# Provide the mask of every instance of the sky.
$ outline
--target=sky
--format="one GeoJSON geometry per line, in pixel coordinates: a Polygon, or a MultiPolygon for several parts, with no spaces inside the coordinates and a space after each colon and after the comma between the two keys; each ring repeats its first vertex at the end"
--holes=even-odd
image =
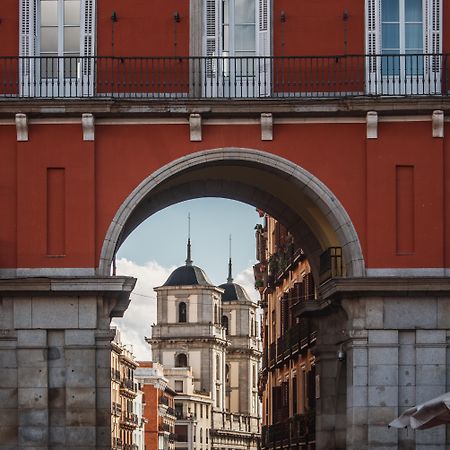
{"type": "Polygon", "coordinates": [[[152,357],[144,337],[150,337],[151,324],[156,322],[156,294],[152,289],[163,284],[174,269],[185,263],[188,232],[188,213],[190,217],[192,256],[194,265],[201,267],[209,277],[213,284],[219,285],[226,282],[228,271],[229,247],[229,236],[232,236],[231,249],[234,281],[242,285],[253,300],[259,300],[259,294],[254,288],[253,271],[252,267],[255,262],[255,225],[263,222],[254,207],[236,201],[217,198],[204,198],[183,202],[166,208],[153,215],[141,224],[123,243],[117,255],[117,274],[137,277],[137,284],[131,296],[131,302],[123,318],[113,320],[112,325],[119,327],[122,342],[132,349],[138,360],[147,360],[152,357]]]}

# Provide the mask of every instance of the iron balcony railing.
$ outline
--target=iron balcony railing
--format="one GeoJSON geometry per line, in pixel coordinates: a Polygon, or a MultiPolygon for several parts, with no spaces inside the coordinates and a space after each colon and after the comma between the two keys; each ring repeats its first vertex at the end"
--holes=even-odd
{"type": "Polygon", "coordinates": [[[396,96],[449,95],[449,54],[403,54],[399,55],[344,55],[322,56],[260,57],[73,57],[0,57],[0,98],[51,98],[73,99],[85,98],[162,99],[208,99],[335,98],[362,96],[396,96]]]}

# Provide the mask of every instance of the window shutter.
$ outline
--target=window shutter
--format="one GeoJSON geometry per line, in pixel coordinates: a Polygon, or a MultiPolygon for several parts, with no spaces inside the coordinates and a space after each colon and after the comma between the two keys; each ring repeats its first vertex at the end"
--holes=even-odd
{"type": "Polygon", "coordinates": [[[381,22],[381,0],[366,0],[366,80],[366,93],[377,94],[377,83],[380,78],[380,64],[378,64],[377,55],[381,54],[381,22]]]}
{"type": "Polygon", "coordinates": [[[35,36],[36,26],[36,0],[21,0],[20,3],[20,56],[26,57],[35,55],[35,50],[36,40],[35,36]]]}
{"type": "Polygon", "coordinates": [[[92,57],[95,55],[95,0],[82,0],[81,5],[81,22],[80,26],[81,30],[80,43],[81,69],[82,82],[81,86],[83,95],[88,95],[93,93],[94,84],[93,80],[94,74],[94,65],[92,57]]]}
{"type": "MultiPolygon", "coordinates": [[[[440,54],[442,51],[441,28],[442,30],[442,0],[426,0],[424,13],[425,19],[425,54],[440,54]]],[[[427,64],[430,60],[431,67],[426,67],[434,73],[440,72],[440,58],[437,56],[430,58],[426,58],[427,64]]]]}
{"type": "MultiPolygon", "coordinates": [[[[218,9],[216,6],[216,0],[206,0],[205,17],[206,36],[205,47],[205,56],[210,57],[218,56],[217,51],[217,33],[218,19],[217,15],[218,9]]],[[[206,65],[206,74],[209,79],[215,76],[215,70],[214,68],[216,64],[213,64],[213,59],[208,59],[206,65]]]]}
{"type": "Polygon", "coordinates": [[[257,20],[258,26],[258,31],[257,52],[258,56],[270,56],[270,21],[269,0],[259,0],[258,11],[258,16],[257,20]]]}
{"type": "Polygon", "coordinates": [[[95,30],[95,0],[82,0],[81,5],[82,9],[81,12],[81,21],[82,19],[81,28],[81,41],[80,50],[81,56],[94,56],[95,30]]]}
{"type": "Polygon", "coordinates": [[[258,0],[257,11],[257,41],[256,46],[258,59],[259,77],[258,92],[260,96],[269,96],[271,89],[271,74],[272,70],[271,51],[271,7],[270,0],[258,0]]]}
{"type": "MultiPolygon", "coordinates": [[[[381,7],[381,0],[366,0],[366,12],[367,10],[366,18],[367,22],[366,27],[367,32],[366,41],[366,54],[371,55],[375,55],[380,53],[381,44],[380,41],[381,36],[380,29],[381,7]]],[[[369,71],[373,73],[376,72],[377,66],[376,58],[369,58],[369,71]]]]}

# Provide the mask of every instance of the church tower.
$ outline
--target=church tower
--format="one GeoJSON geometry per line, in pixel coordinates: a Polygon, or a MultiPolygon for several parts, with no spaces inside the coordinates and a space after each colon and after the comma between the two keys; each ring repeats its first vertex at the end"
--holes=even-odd
{"type": "Polygon", "coordinates": [[[176,402],[177,416],[185,420],[188,428],[187,442],[202,442],[208,449],[210,430],[216,421],[220,423],[225,402],[225,351],[228,344],[221,322],[221,298],[223,291],[212,284],[203,270],[193,264],[191,257],[191,244],[188,238],[186,263],[172,272],[163,286],[155,288],[157,295],[157,324],[152,327],[152,338],[148,341],[152,347],[154,361],[163,365],[170,385],[177,393],[176,402]]]}
{"type": "Polygon", "coordinates": [[[230,256],[227,283],[218,286],[225,291],[222,296],[222,323],[226,331],[226,337],[230,344],[227,349],[225,373],[226,405],[226,410],[234,414],[242,414],[250,417],[254,432],[258,432],[260,417],[260,403],[258,397],[258,374],[261,357],[261,342],[258,321],[258,304],[253,301],[239,284],[233,282],[232,273],[232,262],[230,256]]]}

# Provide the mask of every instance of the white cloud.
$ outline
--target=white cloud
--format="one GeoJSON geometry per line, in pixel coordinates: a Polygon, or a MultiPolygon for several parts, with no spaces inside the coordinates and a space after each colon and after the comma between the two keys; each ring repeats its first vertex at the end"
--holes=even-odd
{"type": "Polygon", "coordinates": [[[254,287],[255,283],[254,276],[253,267],[249,267],[241,272],[234,278],[234,282],[242,286],[246,291],[250,298],[256,302],[260,301],[260,295],[258,291],[254,287]]]}
{"type": "MultiPolygon", "coordinates": [[[[145,341],[145,337],[151,336],[151,324],[156,323],[157,317],[156,310],[157,306],[156,299],[156,294],[153,290],[154,287],[161,286],[167,279],[175,267],[165,268],[155,261],[148,262],[144,265],[140,265],[125,258],[119,258],[116,264],[118,275],[132,276],[138,279],[131,297],[131,302],[123,318],[117,318],[112,321],[112,326],[117,326],[120,330],[122,343],[128,345],[132,345],[134,354],[138,360],[147,360],[151,359],[151,354],[149,346],[145,341]]],[[[257,301],[261,300],[259,294],[254,288],[253,268],[250,267],[236,275],[234,281],[242,286],[253,300],[257,301]]]]}
{"type": "Polygon", "coordinates": [[[138,279],[131,297],[131,301],[127,310],[122,318],[117,318],[112,321],[112,326],[117,326],[120,330],[122,340],[124,344],[133,346],[133,352],[138,360],[149,360],[151,356],[149,346],[145,341],[145,337],[151,336],[151,325],[156,322],[156,294],[153,290],[154,287],[161,286],[167,279],[174,268],[166,268],[153,261],[148,262],[144,265],[139,265],[125,258],[121,258],[117,260],[117,275],[133,276],[138,279]]]}

